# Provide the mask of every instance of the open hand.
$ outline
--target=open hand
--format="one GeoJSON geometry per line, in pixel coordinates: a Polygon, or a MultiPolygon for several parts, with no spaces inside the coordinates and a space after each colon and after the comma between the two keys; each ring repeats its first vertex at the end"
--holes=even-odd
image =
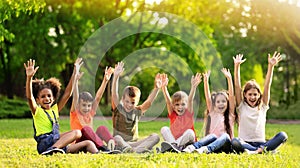
{"type": "Polygon", "coordinates": [[[228,78],[232,78],[231,74],[229,69],[223,68],[221,70],[227,79],[228,78]]]}
{"type": "Polygon", "coordinates": [[[114,74],[115,76],[119,76],[124,70],[124,63],[123,62],[119,62],[115,65],[114,74]]]}
{"type": "Polygon", "coordinates": [[[25,62],[24,64],[24,67],[26,71],[26,75],[29,77],[33,77],[34,76],[36,72],[39,68],[38,66],[34,68],[35,64],[35,60],[30,59],[30,60],[27,61],[27,66],[25,62]]]}
{"type": "Polygon", "coordinates": [[[155,77],[155,87],[157,88],[161,88],[162,86],[162,81],[161,74],[157,73],[155,77]]]}
{"type": "Polygon", "coordinates": [[[191,79],[191,84],[193,87],[197,87],[202,80],[202,77],[200,73],[196,73],[196,75],[193,75],[191,79]]]}
{"type": "Polygon", "coordinates": [[[111,76],[114,72],[114,68],[110,67],[108,67],[110,68],[106,67],[104,76],[105,80],[109,81],[108,80],[112,77],[111,76]]]}
{"type": "Polygon", "coordinates": [[[204,81],[208,81],[211,71],[210,70],[202,74],[203,75],[203,79],[204,81]]]}
{"type": "Polygon", "coordinates": [[[237,57],[233,57],[234,63],[235,65],[239,65],[246,61],[246,59],[243,59],[243,54],[239,54],[237,55],[235,56],[237,57]]]}
{"type": "Polygon", "coordinates": [[[168,80],[169,82],[167,74],[163,73],[164,74],[160,74],[160,77],[162,82],[162,86],[160,87],[164,87],[168,85],[168,80]]]}
{"type": "Polygon", "coordinates": [[[270,56],[272,55],[268,54],[268,63],[273,66],[274,66],[279,62],[282,60],[281,54],[276,51],[275,51],[272,57],[270,56]]]}

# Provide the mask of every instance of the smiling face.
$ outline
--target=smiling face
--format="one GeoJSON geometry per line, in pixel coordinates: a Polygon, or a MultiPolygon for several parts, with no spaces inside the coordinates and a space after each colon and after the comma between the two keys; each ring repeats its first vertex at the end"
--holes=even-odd
{"type": "Polygon", "coordinates": [[[244,98],[247,104],[251,107],[256,107],[258,104],[259,99],[260,101],[261,95],[258,90],[259,89],[253,88],[252,88],[248,90],[244,93],[244,98]]]}
{"type": "Polygon", "coordinates": [[[188,103],[188,97],[186,93],[182,91],[179,91],[175,92],[172,96],[172,104],[173,112],[174,110],[177,114],[178,115],[183,115],[186,109],[187,109],[188,103]]]}
{"type": "Polygon", "coordinates": [[[124,108],[126,112],[130,112],[131,111],[138,105],[139,99],[138,97],[131,97],[127,95],[124,95],[122,98],[122,103],[124,108]]]}
{"type": "Polygon", "coordinates": [[[90,112],[92,108],[92,102],[90,101],[84,101],[82,98],[81,100],[80,98],[79,102],[78,106],[79,104],[79,109],[80,113],[84,114],[90,112]]]}
{"type": "Polygon", "coordinates": [[[228,106],[228,101],[226,97],[224,97],[226,96],[222,94],[218,94],[216,97],[215,102],[215,107],[214,107],[216,111],[220,113],[224,113],[228,106]]]}
{"type": "Polygon", "coordinates": [[[252,108],[260,105],[262,101],[262,95],[261,90],[258,84],[255,80],[251,80],[247,82],[246,83],[244,86],[243,93],[244,101],[252,108]]]}
{"type": "Polygon", "coordinates": [[[50,109],[54,101],[54,99],[53,95],[52,90],[48,88],[45,88],[41,90],[38,94],[36,100],[37,104],[39,104],[42,108],[47,110],[50,109]]]}
{"type": "Polygon", "coordinates": [[[175,102],[173,102],[173,109],[177,114],[178,115],[183,115],[185,111],[187,108],[187,101],[186,99],[183,99],[179,100],[175,102]]]}

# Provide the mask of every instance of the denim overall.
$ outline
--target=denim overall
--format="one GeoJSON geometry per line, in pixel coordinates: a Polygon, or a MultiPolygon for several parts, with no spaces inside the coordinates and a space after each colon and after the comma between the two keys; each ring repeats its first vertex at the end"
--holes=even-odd
{"type": "Polygon", "coordinates": [[[60,137],[59,128],[59,124],[54,112],[55,111],[52,111],[55,121],[53,121],[49,114],[44,110],[49,120],[51,121],[52,125],[52,131],[48,133],[37,136],[36,135],[36,130],[34,125],[33,123],[34,133],[34,139],[36,140],[37,144],[37,149],[39,154],[40,154],[45,151],[55,143],[60,137]]]}

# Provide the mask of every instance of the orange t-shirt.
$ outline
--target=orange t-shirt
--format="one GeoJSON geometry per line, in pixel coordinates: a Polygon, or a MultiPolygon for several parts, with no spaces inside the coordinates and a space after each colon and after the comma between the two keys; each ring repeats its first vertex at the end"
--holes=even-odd
{"type": "Polygon", "coordinates": [[[93,128],[93,117],[95,116],[95,112],[93,111],[88,112],[90,113],[83,114],[78,111],[78,110],[74,110],[76,111],[70,112],[70,125],[72,130],[78,129],[81,130],[84,126],[88,126],[92,128],[93,128]]]}

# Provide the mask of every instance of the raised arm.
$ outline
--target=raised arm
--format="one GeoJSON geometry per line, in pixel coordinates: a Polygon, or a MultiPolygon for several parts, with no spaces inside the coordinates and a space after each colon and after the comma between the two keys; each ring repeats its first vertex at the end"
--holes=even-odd
{"type": "Polygon", "coordinates": [[[155,77],[154,85],[154,89],[152,91],[149,95],[147,99],[137,108],[140,108],[142,112],[142,113],[146,112],[150,107],[157,96],[158,92],[162,85],[162,81],[160,77],[160,74],[157,74],[155,77]]]}
{"type": "Polygon", "coordinates": [[[205,95],[206,105],[209,113],[211,111],[212,103],[211,99],[211,95],[209,85],[209,78],[211,71],[207,71],[206,73],[203,73],[204,90],[205,95]]]}
{"type": "Polygon", "coordinates": [[[32,90],[32,78],[35,74],[39,67],[38,66],[34,68],[35,64],[35,60],[30,59],[30,60],[27,61],[27,63],[28,64],[24,63],[24,67],[26,71],[26,95],[29,106],[33,115],[35,114],[35,109],[36,111],[37,104],[33,95],[32,90]]]}
{"type": "Polygon", "coordinates": [[[79,99],[79,92],[78,83],[83,74],[83,72],[79,72],[81,65],[82,64],[77,64],[75,65],[76,73],[75,80],[73,84],[72,102],[72,103],[71,107],[70,112],[72,112],[76,110],[79,99]]]}
{"type": "Polygon", "coordinates": [[[167,74],[161,74],[160,77],[162,82],[162,86],[161,86],[164,97],[166,101],[166,104],[169,116],[172,113],[173,109],[172,105],[172,101],[167,88],[168,83],[168,79],[167,74]]]}
{"type": "Polygon", "coordinates": [[[60,112],[65,105],[68,100],[71,96],[72,94],[74,84],[73,86],[73,84],[75,81],[75,77],[79,74],[76,74],[80,71],[78,69],[78,71],[76,70],[78,66],[80,67],[83,63],[82,58],[77,58],[74,64],[74,69],[71,77],[67,86],[63,95],[58,103],[58,111],[60,112]]]}
{"type": "Polygon", "coordinates": [[[105,72],[102,83],[101,84],[101,85],[97,91],[96,96],[95,94],[95,99],[92,106],[92,110],[96,112],[97,109],[100,101],[102,97],[108,82],[109,81],[114,70],[112,67],[107,68],[106,66],[105,72]]]}
{"type": "Polygon", "coordinates": [[[235,108],[235,100],[233,87],[232,76],[229,69],[224,68],[220,71],[222,71],[227,80],[228,85],[229,101],[229,107],[230,113],[234,114],[235,108]]]}
{"type": "Polygon", "coordinates": [[[202,78],[200,73],[196,73],[195,77],[194,74],[191,79],[191,87],[190,92],[188,98],[188,111],[192,113],[193,111],[193,101],[195,94],[197,86],[200,84],[201,80],[201,78],[202,78]]]}
{"type": "Polygon", "coordinates": [[[247,60],[245,59],[243,59],[243,55],[242,54],[238,54],[238,55],[235,56],[237,57],[233,57],[234,63],[234,85],[235,91],[236,103],[238,107],[241,102],[243,97],[242,95],[242,92],[240,76],[240,64],[241,64],[247,60]]]}
{"type": "Polygon", "coordinates": [[[282,60],[282,58],[280,54],[275,51],[272,57],[270,56],[272,55],[268,54],[268,68],[265,81],[264,87],[264,91],[262,99],[264,104],[267,105],[269,104],[270,96],[270,89],[272,81],[273,74],[273,70],[275,65],[282,60]]]}
{"type": "Polygon", "coordinates": [[[119,84],[119,78],[121,74],[124,70],[124,63],[122,62],[118,62],[115,66],[113,78],[111,92],[112,90],[112,98],[111,102],[113,111],[117,106],[119,102],[118,86],[119,84]]]}

